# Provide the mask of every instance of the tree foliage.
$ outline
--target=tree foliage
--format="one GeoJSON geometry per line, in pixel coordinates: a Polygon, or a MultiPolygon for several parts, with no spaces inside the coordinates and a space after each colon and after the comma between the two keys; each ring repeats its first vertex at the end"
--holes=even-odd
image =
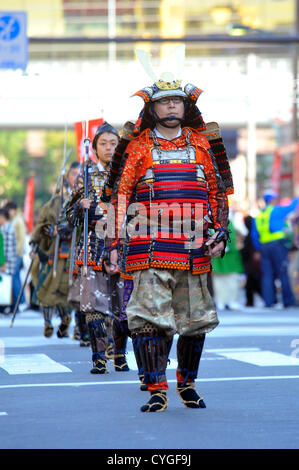
{"type": "MultiPolygon", "coordinates": [[[[0,203],[10,199],[14,200],[22,209],[26,193],[26,185],[29,178],[34,175],[35,185],[35,212],[37,212],[41,206],[49,200],[52,195],[63,164],[65,134],[64,130],[49,130],[41,131],[43,135],[43,154],[39,156],[31,156],[28,152],[28,148],[27,141],[30,136],[29,131],[23,130],[6,130],[0,132],[0,203]]],[[[75,134],[73,130],[68,130],[67,135],[67,143],[66,147],[67,151],[71,148],[73,149],[68,165],[73,161],[77,159],[75,134]]]]}
{"type": "Polygon", "coordinates": [[[26,152],[26,131],[0,131],[0,200],[13,199],[20,205],[24,204],[23,203],[25,193],[24,189],[29,176],[30,170],[28,156],[26,152]]]}

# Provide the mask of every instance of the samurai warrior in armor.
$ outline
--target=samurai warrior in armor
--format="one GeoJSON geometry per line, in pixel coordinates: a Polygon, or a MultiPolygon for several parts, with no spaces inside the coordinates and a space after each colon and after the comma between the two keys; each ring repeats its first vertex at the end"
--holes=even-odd
{"type": "Polygon", "coordinates": [[[87,245],[88,251],[87,274],[83,274],[83,263],[84,239],[82,230],[76,249],[76,267],[74,288],[77,292],[77,300],[80,304],[80,315],[85,317],[85,322],[81,319],[87,326],[92,353],[93,366],[90,372],[94,374],[101,374],[108,373],[107,359],[113,358],[115,371],[129,371],[125,355],[128,334],[119,328],[120,305],[122,300],[123,281],[117,272],[110,275],[106,273],[104,264],[105,254],[104,239],[100,235],[99,224],[105,224],[105,215],[99,205],[101,190],[109,168],[110,161],[119,140],[118,131],[109,124],[105,122],[98,128],[92,143],[92,146],[97,162],[90,159],[82,165],[80,173],[75,184],[71,198],[66,207],[66,217],[72,226],[78,226],[79,232],[82,227],[84,215],[84,209],[88,209],[88,236],[87,245]],[[84,173],[87,169],[88,198],[84,198],[84,173]]]}
{"type": "Polygon", "coordinates": [[[54,330],[52,323],[52,319],[54,311],[58,312],[61,322],[58,328],[57,334],[58,338],[69,337],[68,331],[71,320],[72,308],[68,302],[68,261],[72,229],[68,223],[61,221],[62,209],[68,198],[73,186],[74,182],[78,175],[80,166],[78,162],[73,162],[68,171],[66,177],[62,176],[63,180],[62,193],[56,192],[49,202],[42,207],[35,226],[33,233],[31,237],[30,244],[37,246],[37,250],[32,250],[31,255],[35,259],[32,270],[32,278],[34,286],[34,293],[33,298],[35,302],[40,305],[44,318],[44,337],[51,337],[54,330]],[[57,266],[54,266],[56,245],[57,247],[57,266]]]}
{"type": "Polygon", "coordinates": [[[165,410],[168,406],[166,369],[174,334],[178,334],[177,349],[177,393],[187,408],[205,408],[204,401],[195,388],[195,382],[204,345],[206,334],[214,329],[219,323],[215,306],[208,288],[208,278],[211,274],[211,256],[223,256],[229,235],[228,230],[228,204],[227,195],[234,191],[227,157],[218,126],[214,123],[205,124],[196,103],[202,90],[189,83],[182,89],[181,81],[167,75],[137,93],[144,101],[144,106],[138,119],[114,155],[110,171],[101,196],[102,202],[112,202],[115,206],[116,236],[110,240],[110,265],[106,269],[111,273],[115,272],[120,264],[122,278],[131,280],[132,293],[127,289],[126,312],[137,364],[151,397],[141,408],[141,412],[156,412],[165,410]],[[118,246],[123,243],[122,260],[118,260],[118,246]],[[117,179],[117,197],[113,192],[117,179]],[[122,232],[126,224],[126,234],[122,232]]]}

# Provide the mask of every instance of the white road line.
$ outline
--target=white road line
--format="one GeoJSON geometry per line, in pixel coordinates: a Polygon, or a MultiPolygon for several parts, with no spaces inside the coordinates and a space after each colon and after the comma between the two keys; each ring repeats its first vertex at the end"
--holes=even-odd
{"type": "MultiPolygon", "coordinates": [[[[51,383],[27,384],[14,384],[0,385],[0,389],[32,388],[59,387],[74,387],[91,386],[120,385],[140,384],[139,380],[125,380],[121,381],[116,381],[94,382],[85,382],[51,383]]],[[[286,380],[299,379],[299,375],[284,375],[280,376],[259,376],[237,377],[208,378],[196,379],[196,382],[209,382],[244,381],[274,380],[286,380]]],[[[176,383],[176,379],[170,379],[167,383],[176,383]]]]}
{"type": "MultiPolygon", "coordinates": [[[[91,361],[90,360],[87,360],[83,361],[62,361],[61,364],[68,366],[74,365],[83,364],[90,366],[91,365],[91,361]]],[[[222,361],[227,359],[224,357],[208,357],[202,356],[201,359],[201,361],[207,360],[218,361],[222,361]]],[[[130,369],[133,370],[137,370],[137,365],[135,364],[131,365],[129,364],[130,369]]],[[[167,370],[174,368],[175,367],[170,367],[170,365],[168,365],[167,368],[167,370]]],[[[170,361],[172,361],[177,360],[170,357],[170,361]]],[[[108,369],[110,363],[108,361],[108,369]]]]}
{"type": "Polygon", "coordinates": [[[0,416],[4,416],[7,415],[7,412],[0,412],[0,416]]]}

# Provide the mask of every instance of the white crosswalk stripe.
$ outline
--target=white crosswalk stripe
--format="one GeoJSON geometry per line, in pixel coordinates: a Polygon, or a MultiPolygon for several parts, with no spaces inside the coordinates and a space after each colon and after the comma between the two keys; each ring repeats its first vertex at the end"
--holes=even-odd
{"type": "Polygon", "coordinates": [[[263,367],[264,366],[299,366],[299,358],[271,351],[265,351],[258,348],[243,348],[230,348],[228,349],[214,349],[209,351],[213,352],[226,358],[235,360],[263,367]]]}
{"type": "Polygon", "coordinates": [[[14,355],[8,355],[4,357],[4,362],[1,363],[1,368],[7,371],[10,375],[23,374],[30,374],[51,373],[72,372],[69,368],[55,361],[50,358],[45,354],[30,354],[26,355],[20,354],[14,355]]]}

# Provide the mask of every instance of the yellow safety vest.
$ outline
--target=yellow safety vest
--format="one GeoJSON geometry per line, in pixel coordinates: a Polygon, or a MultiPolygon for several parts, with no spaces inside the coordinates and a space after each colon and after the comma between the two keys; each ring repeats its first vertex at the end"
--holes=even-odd
{"type": "Polygon", "coordinates": [[[284,232],[282,231],[271,232],[270,229],[270,219],[271,213],[273,209],[273,206],[269,205],[264,211],[262,211],[257,215],[256,220],[256,225],[258,233],[259,233],[260,243],[265,244],[263,243],[268,243],[273,241],[283,239],[286,237],[284,232]]]}

